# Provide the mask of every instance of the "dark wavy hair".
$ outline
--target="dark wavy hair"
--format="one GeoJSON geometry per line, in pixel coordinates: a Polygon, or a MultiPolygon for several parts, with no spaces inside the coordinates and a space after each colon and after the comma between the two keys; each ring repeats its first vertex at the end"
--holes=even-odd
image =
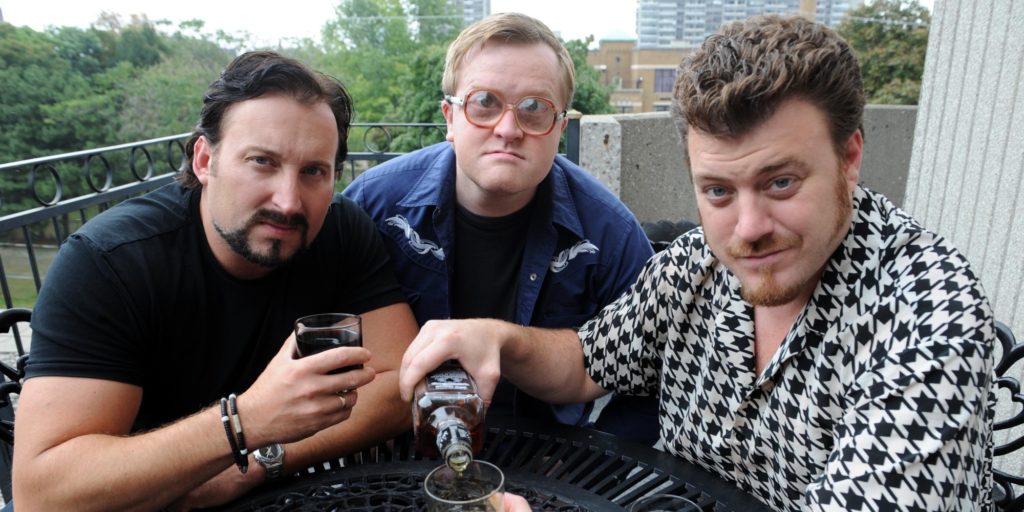
{"type": "Polygon", "coordinates": [[[856,130],[861,129],[865,100],[860,68],[852,49],[840,36],[826,26],[797,16],[786,17],[772,15],[758,16],[724,25],[719,32],[707,38],[699,49],[681,62],[673,95],[672,114],[685,144],[688,128],[694,128],[713,136],[733,138],[744,135],[774,114],[781,103],[792,98],[801,98],[817,106],[827,118],[835,151],[842,159],[846,143],[856,130]]]}
{"type": "Polygon", "coordinates": [[[192,188],[200,185],[192,167],[195,143],[202,135],[215,147],[221,140],[222,121],[227,110],[234,104],[273,93],[286,94],[305,104],[327,103],[334,115],[338,131],[338,147],[335,159],[335,169],[340,168],[347,156],[347,137],[353,112],[351,99],[341,83],[333,78],[310,69],[298,61],[270,51],[256,51],[245,53],[237,57],[227,66],[218,79],[211,83],[204,96],[199,122],[185,146],[185,161],[177,177],[183,187],[192,188]]]}

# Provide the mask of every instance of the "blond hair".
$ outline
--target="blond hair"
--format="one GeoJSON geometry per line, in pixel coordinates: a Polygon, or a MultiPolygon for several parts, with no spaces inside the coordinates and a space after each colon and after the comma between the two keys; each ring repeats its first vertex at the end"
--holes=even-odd
{"type": "Polygon", "coordinates": [[[442,92],[447,95],[456,94],[457,75],[464,62],[473,51],[481,49],[486,43],[493,41],[498,44],[545,44],[555,52],[562,75],[562,95],[565,102],[564,108],[568,109],[571,105],[575,87],[575,74],[573,62],[567,50],[549,28],[539,20],[520,13],[497,13],[481,20],[464,29],[449,47],[447,52],[442,81],[442,92]]]}

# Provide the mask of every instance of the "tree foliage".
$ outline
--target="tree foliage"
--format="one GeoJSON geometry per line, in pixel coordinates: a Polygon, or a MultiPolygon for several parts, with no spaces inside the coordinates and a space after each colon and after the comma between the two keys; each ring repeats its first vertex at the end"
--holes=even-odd
{"type": "Polygon", "coordinates": [[[924,68],[929,26],[931,18],[927,9],[919,4],[918,0],[876,0],[871,3],[850,11],[837,28],[837,32],[850,43],[860,62],[868,102],[890,104],[916,104],[920,93],[920,86],[924,68]]]}
{"type": "MultiPolygon", "coordinates": [[[[0,141],[0,163],[177,134],[190,130],[198,117],[203,91],[232,57],[253,46],[250,34],[207,33],[202,20],[189,20],[172,27],[170,22],[137,15],[126,18],[104,12],[90,28],[56,27],[41,32],[0,22],[0,123],[5,129],[0,141]]],[[[447,47],[463,28],[463,18],[450,0],[338,0],[334,18],[323,23],[321,44],[308,39],[291,41],[274,48],[342,81],[355,101],[355,122],[443,123],[440,108],[442,71],[447,47]]],[[[585,61],[590,39],[565,42],[577,69],[577,93],[572,107],[586,114],[611,112],[608,88],[601,86],[596,72],[585,61]]],[[[353,129],[351,150],[364,151],[363,141],[390,151],[408,151],[443,139],[443,130],[375,132],[369,134],[353,129]]]]}
{"type": "Polygon", "coordinates": [[[571,55],[574,64],[577,85],[572,108],[584,114],[607,114],[615,112],[609,100],[612,87],[601,85],[599,72],[586,61],[588,49],[593,41],[593,36],[589,36],[583,40],[570,40],[563,43],[571,55]]]}

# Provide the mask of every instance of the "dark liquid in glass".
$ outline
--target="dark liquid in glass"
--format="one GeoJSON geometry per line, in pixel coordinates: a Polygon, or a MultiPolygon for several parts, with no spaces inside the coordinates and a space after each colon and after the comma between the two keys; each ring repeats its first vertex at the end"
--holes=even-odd
{"type": "MultiPolygon", "coordinates": [[[[343,327],[326,329],[322,328],[307,331],[296,336],[299,357],[304,357],[322,352],[329,349],[345,346],[354,347],[362,347],[361,335],[343,327]]],[[[337,374],[351,370],[364,368],[362,364],[357,364],[343,367],[329,372],[331,374],[337,374]]]]}

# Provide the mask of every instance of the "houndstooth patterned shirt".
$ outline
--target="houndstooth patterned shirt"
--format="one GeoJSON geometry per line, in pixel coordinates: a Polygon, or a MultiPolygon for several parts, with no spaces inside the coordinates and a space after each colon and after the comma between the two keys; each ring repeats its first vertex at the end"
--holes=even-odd
{"type": "Polygon", "coordinates": [[[994,336],[992,313],[981,288],[964,257],[939,236],[929,232],[879,194],[858,187],[853,227],[830,260],[814,294],[761,376],[755,374],[753,308],[740,298],[740,282],[711,254],[700,229],[689,232],[650,260],[632,289],[580,329],[588,372],[601,387],[621,393],[660,396],[660,438],[667,451],[704,467],[748,491],[777,510],[962,511],[991,509],[991,390],[994,336]]]}

